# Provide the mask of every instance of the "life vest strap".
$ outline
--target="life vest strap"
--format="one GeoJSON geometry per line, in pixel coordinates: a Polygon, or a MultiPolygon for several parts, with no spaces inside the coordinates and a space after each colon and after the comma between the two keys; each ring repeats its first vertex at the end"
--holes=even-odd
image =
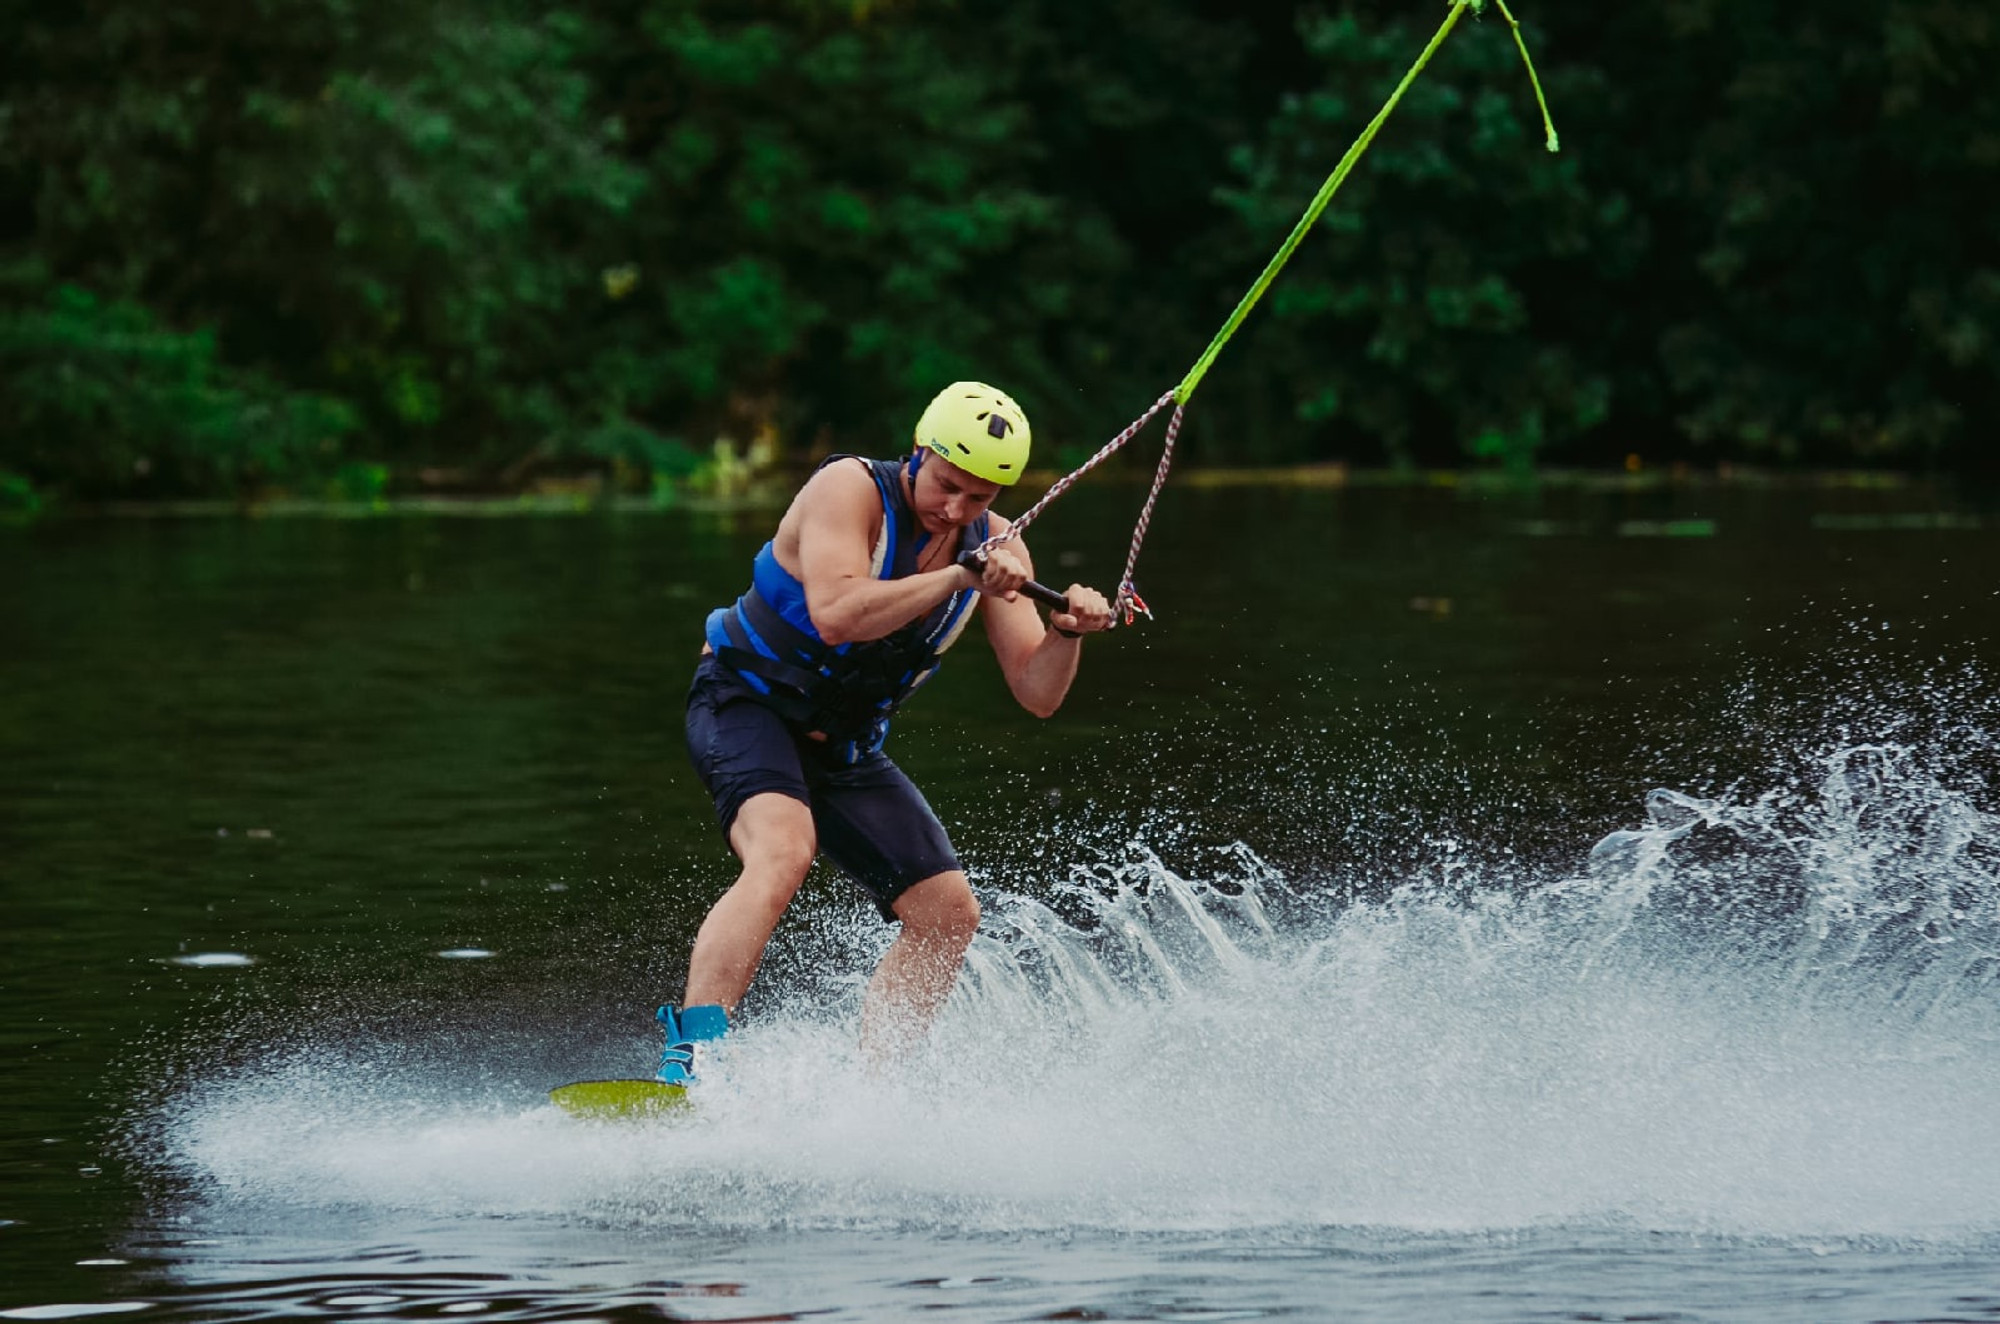
{"type": "MultiPolygon", "coordinates": [[[[719,613],[724,640],[712,637],[716,659],[727,669],[755,682],[752,696],[791,723],[847,744],[857,757],[880,747],[891,714],[939,665],[941,654],[961,629],[972,589],[955,593],[920,618],[881,638],[834,647],[780,612],[758,588],[754,582],[736,602],[719,613]]],[[[867,461],[882,501],[886,552],[876,573],[885,581],[915,573],[914,520],[898,482],[898,461],[867,461]]],[[[958,534],[961,553],[987,537],[990,522],[983,516],[958,534]]]]}

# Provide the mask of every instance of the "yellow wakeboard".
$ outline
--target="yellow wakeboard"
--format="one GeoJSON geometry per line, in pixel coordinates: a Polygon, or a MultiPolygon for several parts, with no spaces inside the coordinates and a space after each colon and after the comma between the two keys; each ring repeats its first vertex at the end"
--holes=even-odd
{"type": "Polygon", "coordinates": [[[690,1106],[685,1087],[644,1079],[618,1079],[575,1082],[558,1087],[550,1092],[551,1102],[573,1116],[595,1120],[635,1120],[664,1116],[683,1111],[690,1106]]]}

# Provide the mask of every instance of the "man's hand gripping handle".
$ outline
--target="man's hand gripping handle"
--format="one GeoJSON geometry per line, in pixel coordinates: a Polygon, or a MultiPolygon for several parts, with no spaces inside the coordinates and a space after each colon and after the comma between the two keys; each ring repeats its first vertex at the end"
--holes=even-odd
{"type": "MultiPolygon", "coordinates": [[[[1030,580],[1019,586],[1017,591],[1057,612],[1068,613],[1070,608],[1067,597],[1062,593],[1036,581],[1030,580]]],[[[955,563],[982,578],[987,559],[985,554],[977,550],[970,550],[960,554],[955,563]]]]}

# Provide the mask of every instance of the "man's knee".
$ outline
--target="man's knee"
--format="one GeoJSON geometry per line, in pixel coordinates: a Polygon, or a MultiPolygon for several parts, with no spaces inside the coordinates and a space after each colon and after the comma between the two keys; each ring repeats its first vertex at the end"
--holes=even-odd
{"type": "Polygon", "coordinates": [[[745,875],[797,887],[817,856],[817,837],[809,808],[801,802],[781,793],[763,793],[745,802],[730,829],[730,843],[744,866],[745,875]]]}
{"type": "Polygon", "coordinates": [[[817,856],[816,840],[809,826],[804,833],[762,842],[743,858],[747,870],[753,867],[796,884],[803,880],[817,856]]]}
{"type": "Polygon", "coordinates": [[[891,906],[906,931],[919,939],[962,946],[968,945],[976,933],[981,916],[981,908],[963,872],[953,871],[921,881],[906,892],[891,906]]]}

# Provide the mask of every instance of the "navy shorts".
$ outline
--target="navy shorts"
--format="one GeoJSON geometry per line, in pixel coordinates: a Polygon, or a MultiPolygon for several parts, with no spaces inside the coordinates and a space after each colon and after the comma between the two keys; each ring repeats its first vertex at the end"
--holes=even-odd
{"type": "Polygon", "coordinates": [[[754,795],[774,791],[808,805],[821,851],[870,895],[885,918],[894,921],[893,903],[916,882],[961,867],[942,824],[910,778],[879,750],[850,765],[833,761],[828,742],[814,741],[763,704],[742,680],[707,653],[698,664],[686,707],[686,740],[691,761],[712,799],[726,840],[741,806],[754,795]]]}

